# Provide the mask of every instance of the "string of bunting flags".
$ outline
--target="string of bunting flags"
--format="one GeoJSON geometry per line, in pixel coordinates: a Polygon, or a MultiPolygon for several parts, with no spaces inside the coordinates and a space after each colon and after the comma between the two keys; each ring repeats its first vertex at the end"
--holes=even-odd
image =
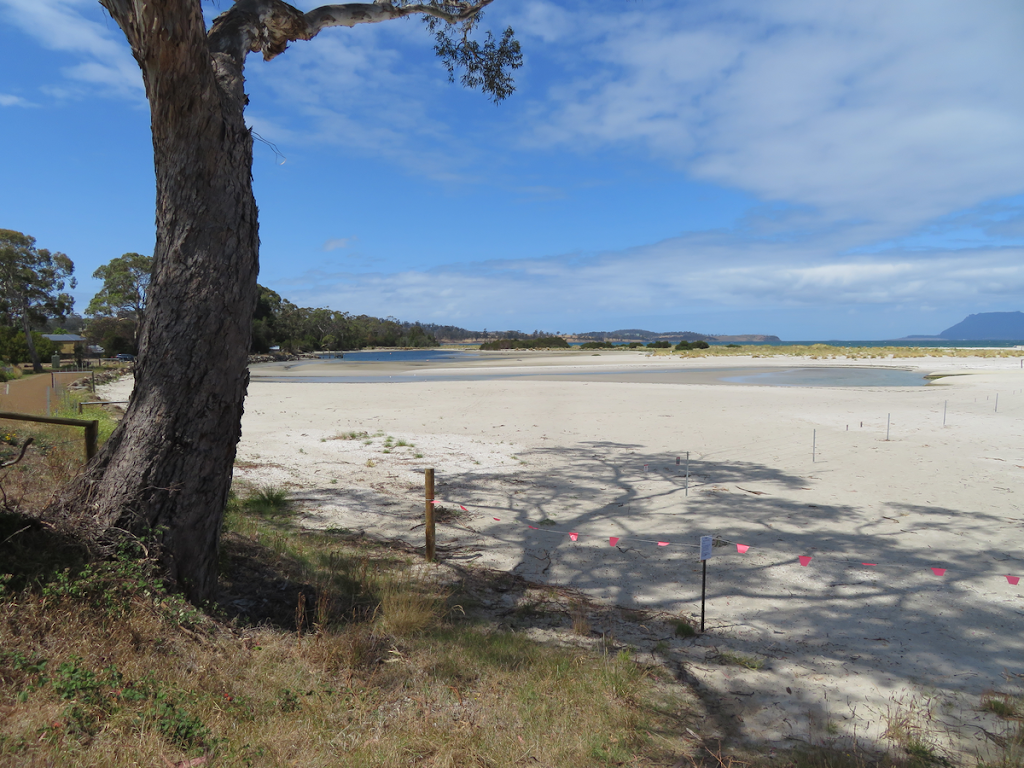
{"type": "MultiPolygon", "coordinates": [[[[568,536],[572,542],[578,542],[581,537],[592,538],[606,538],[610,547],[617,547],[620,542],[634,542],[652,544],[662,547],[677,546],[699,548],[698,544],[673,543],[668,541],[642,538],[630,536],[599,536],[592,534],[585,534],[575,531],[567,531],[555,529],[548,527],[543,528],[527,523],[526,528],[550,535],[568,536]]],[[[750,545],[719,539],[721,543],[734,545],[738,554],[745,554],[752,549],[750,545]]],[[[879,567],[880,563],[846,560],[839,561],[871,568],[879,567]]],[[[801,567],[809,567],[814,557],[810,555],[801,555],[797,558],[801,567]]],[[[1010,586],[1018,586],[1021,576],[1009,574],[1003,574],[1006,580],[1010,586]]],[[[936,577],[943,577],[949,569],[942,567],[933,566],[929,568],[936,577]]],[[[455,503],[462,511],[467,512],[471,511],[466,505],[455,503]]],[[[438,505],[451,502],[435,499],[430,503],[438,505]]],[[[892,564],[884,567],[912,568],[910,566],[892,564]]],[[[501,518],[492,516],[491,519],[496,522],[505,522],[501,518]]]]}

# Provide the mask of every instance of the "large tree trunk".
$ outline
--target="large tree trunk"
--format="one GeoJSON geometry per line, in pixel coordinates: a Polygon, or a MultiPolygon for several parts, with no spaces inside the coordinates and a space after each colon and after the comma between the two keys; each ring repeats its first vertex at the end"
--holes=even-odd
{"type": "Polygon", "coordinates": [[[176,12],[163,11],[173,21],[154,34],[146,26],[155,18],[134,18],[134,10],[121,17],[108,5],[129,38],[144,75],[151,111],[157,190],[156,243],[149,302],[141,332],[134,393],[121,425],[62,501],[63,508],[88,512],[101,530],[122,529],[157,543],[162,562],[194,603],[215,598],[219,532],[229,489],[248,376],[247,359],[257,292],[258,249],[257,212],[251,186],[252,138],[243,121],[244,95],[240,60],[210,52],[198,3],[170,1],[176,12]]]}
{"type": "MultiPolygon", "coordinates": [[[[325,27],[373,23],[420,14],[460,25],[466,36],[476,15],[493,0],[452,0],[437,4],[375,2],[324,6],[305,13],[281,0],[237,0],[206,29],[199,0],[100,0],[125,34],[143,74],[151,110],[157,188],[156,247],[145,318],[142,322],[135,390],[122,424],[61,500],[57,511],[91,519],[100,532],[119,528],[158,543],[162,562],[195,603],[215,597],[219,530],[228,493],[248,376],[246,364],[257,294],[258,243],[256,207],[251,188],[252,138],[244,123],[243,65],[249,52],[261,51],[268,60],[284,51],[289,41],[313,39],[325,27]]],[[[498,100],[510,92],[511,82],[503,70],[520,66],[518,46],[507,29],[500,46],[481,51],[465,41],[448,43],[441,55],[451,68],[458,62],[498,100]]]]}

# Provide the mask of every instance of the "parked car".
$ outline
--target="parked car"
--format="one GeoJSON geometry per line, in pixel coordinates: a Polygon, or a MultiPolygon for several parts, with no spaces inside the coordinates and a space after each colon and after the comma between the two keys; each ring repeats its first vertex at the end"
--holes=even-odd
{"type": "Polygon", "coordinates": [[[135,356],[130,354],[124,353],[120,353],[115,356],[116,360],[124,362],[135,362],[135,356]]]}

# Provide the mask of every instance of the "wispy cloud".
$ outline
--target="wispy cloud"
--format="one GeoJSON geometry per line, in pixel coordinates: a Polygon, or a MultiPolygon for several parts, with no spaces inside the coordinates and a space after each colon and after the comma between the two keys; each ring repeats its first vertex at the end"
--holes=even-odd
{"type": "MultiPolygon", "coordinates": [[[[144,92],[140,69],[132,57],[122,34],[113,22],[102,23],[103,12],[97,3],[86,0],[0,0],[0,15],[32,37],[41,45],[51,50],[76,54],[86,60],[64,68],[63,74],[72,82],[93,87],[100,87],[107,92],[123,97],[138,98],[144,92]]],[[[57,91],[69,95],[74,92],[65,87],[57,91]]]]}
{"type": "Polygon", "coordinates": [[[30,107],[35,105],[22,97],[10,94],[0,93],[0,107],[30,107]]]}
{"type": "Polygon", "coordinates": [[[340,238],[330,239],[325,242],[322,247],[322,250],[326,252],[330,252],[335,250],[348,248],[352,244],[357,241],[357,237],[350,237],[348,238],[340,238]]]}
{"type": "Polygon", "coordinates": [[[675,319],[731,310],[760,311],[829,312],[868,306],[881,313],[908,306],[924,311],[937,305],[971,305],[978,311],[1024,294],[1024,248],[984,248],[920,253],[895,249],[875,254],[822,261],[818,243],[750,243],[726,234],[706,234],[668,240],[640,248],[600,254],[569,254],[548,258],[452,264],[422,271],[408,270],[396,273],[315,272],[287,281],[289,297],[312,306],[324,305],[357,312],[494,327],[528,318],[533,324],[587,331],[606,326],[609,318],[660,317],[662,328],[675,325],[675,319]]]}
{"type": "Polygon", "coordinates": [[[875,221],[890,234],[914,227],[950,211],[1021,191],[1024,174],[1024,106],[1015,74],[1024,66],[1024,6],[1010,0],[969,7],[953,0],[922,4],[871,0],[854,4],[780,2],[716,4],[713,15],[704,4],[644,3],[623,14],[593,14],[569,45],[591,59],[591,66],[571,82],[552,85],[532,146],[558,144],[587,151],[641,141],[653,156],[665,158],[696,177],[754,192],[765,199],[811,206],[830,221],[875,221]]]}

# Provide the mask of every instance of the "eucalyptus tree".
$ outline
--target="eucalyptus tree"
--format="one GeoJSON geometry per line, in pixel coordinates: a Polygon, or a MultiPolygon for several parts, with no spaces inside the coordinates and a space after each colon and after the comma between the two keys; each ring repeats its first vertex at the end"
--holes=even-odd
{"type": "Polygon", "coordinates": [[[257,297],[258,247],[257,211],[251,184],[253,137],[242,116],[247,102],[243,74],[248,53],[260,51],[267,62],[284,53],[290,42],[311,40],[328,27],[351,27],[412,17],[424,18],[436,52],[454,80],[457,71],[464,86],[478,87],[498,102],[513,92],[512,72],[522,61],[512,30],[478,40],[473,35],[481,11],[494,0],[427,0],[327,5],[304,12],[280,0],[236,0],[207,27],[200,0],[99,0],[124,33],[141,71],[150,108],[156,182],[156,243],[133,396],[120,426],[85,471],[66,492],[57,511],[87,516],[99,532],[125,530],[154,540],[167,570],[194,602],[212,599],[215,595],[219,531],[229,488],[248,377],[247,360],[257,297]]]}
{"type": "Polygon", "coordinates": [[[37,248],[35,238],[13,230],[0,229],[0,313],[8,326],[21,325],[34,371],[38,373],[43,371],[32,333],[32,325],[43,327],[48,319],[65,317],[74,305],[74,299],[63,289],[76,287],[73,262],[65,254],[37,248]]]}
{"type": "Polygon", "coordinates": [[[132,252],[124,254],[97,268],[93,273],[92,277],[103,281],[102,287],[94,296],[87,307],[86,315],[125,318],[134,322],[134,344],[138,347],[138,333],[144,319],[149,285],[153,262],[153,257],[132,252]]]}

